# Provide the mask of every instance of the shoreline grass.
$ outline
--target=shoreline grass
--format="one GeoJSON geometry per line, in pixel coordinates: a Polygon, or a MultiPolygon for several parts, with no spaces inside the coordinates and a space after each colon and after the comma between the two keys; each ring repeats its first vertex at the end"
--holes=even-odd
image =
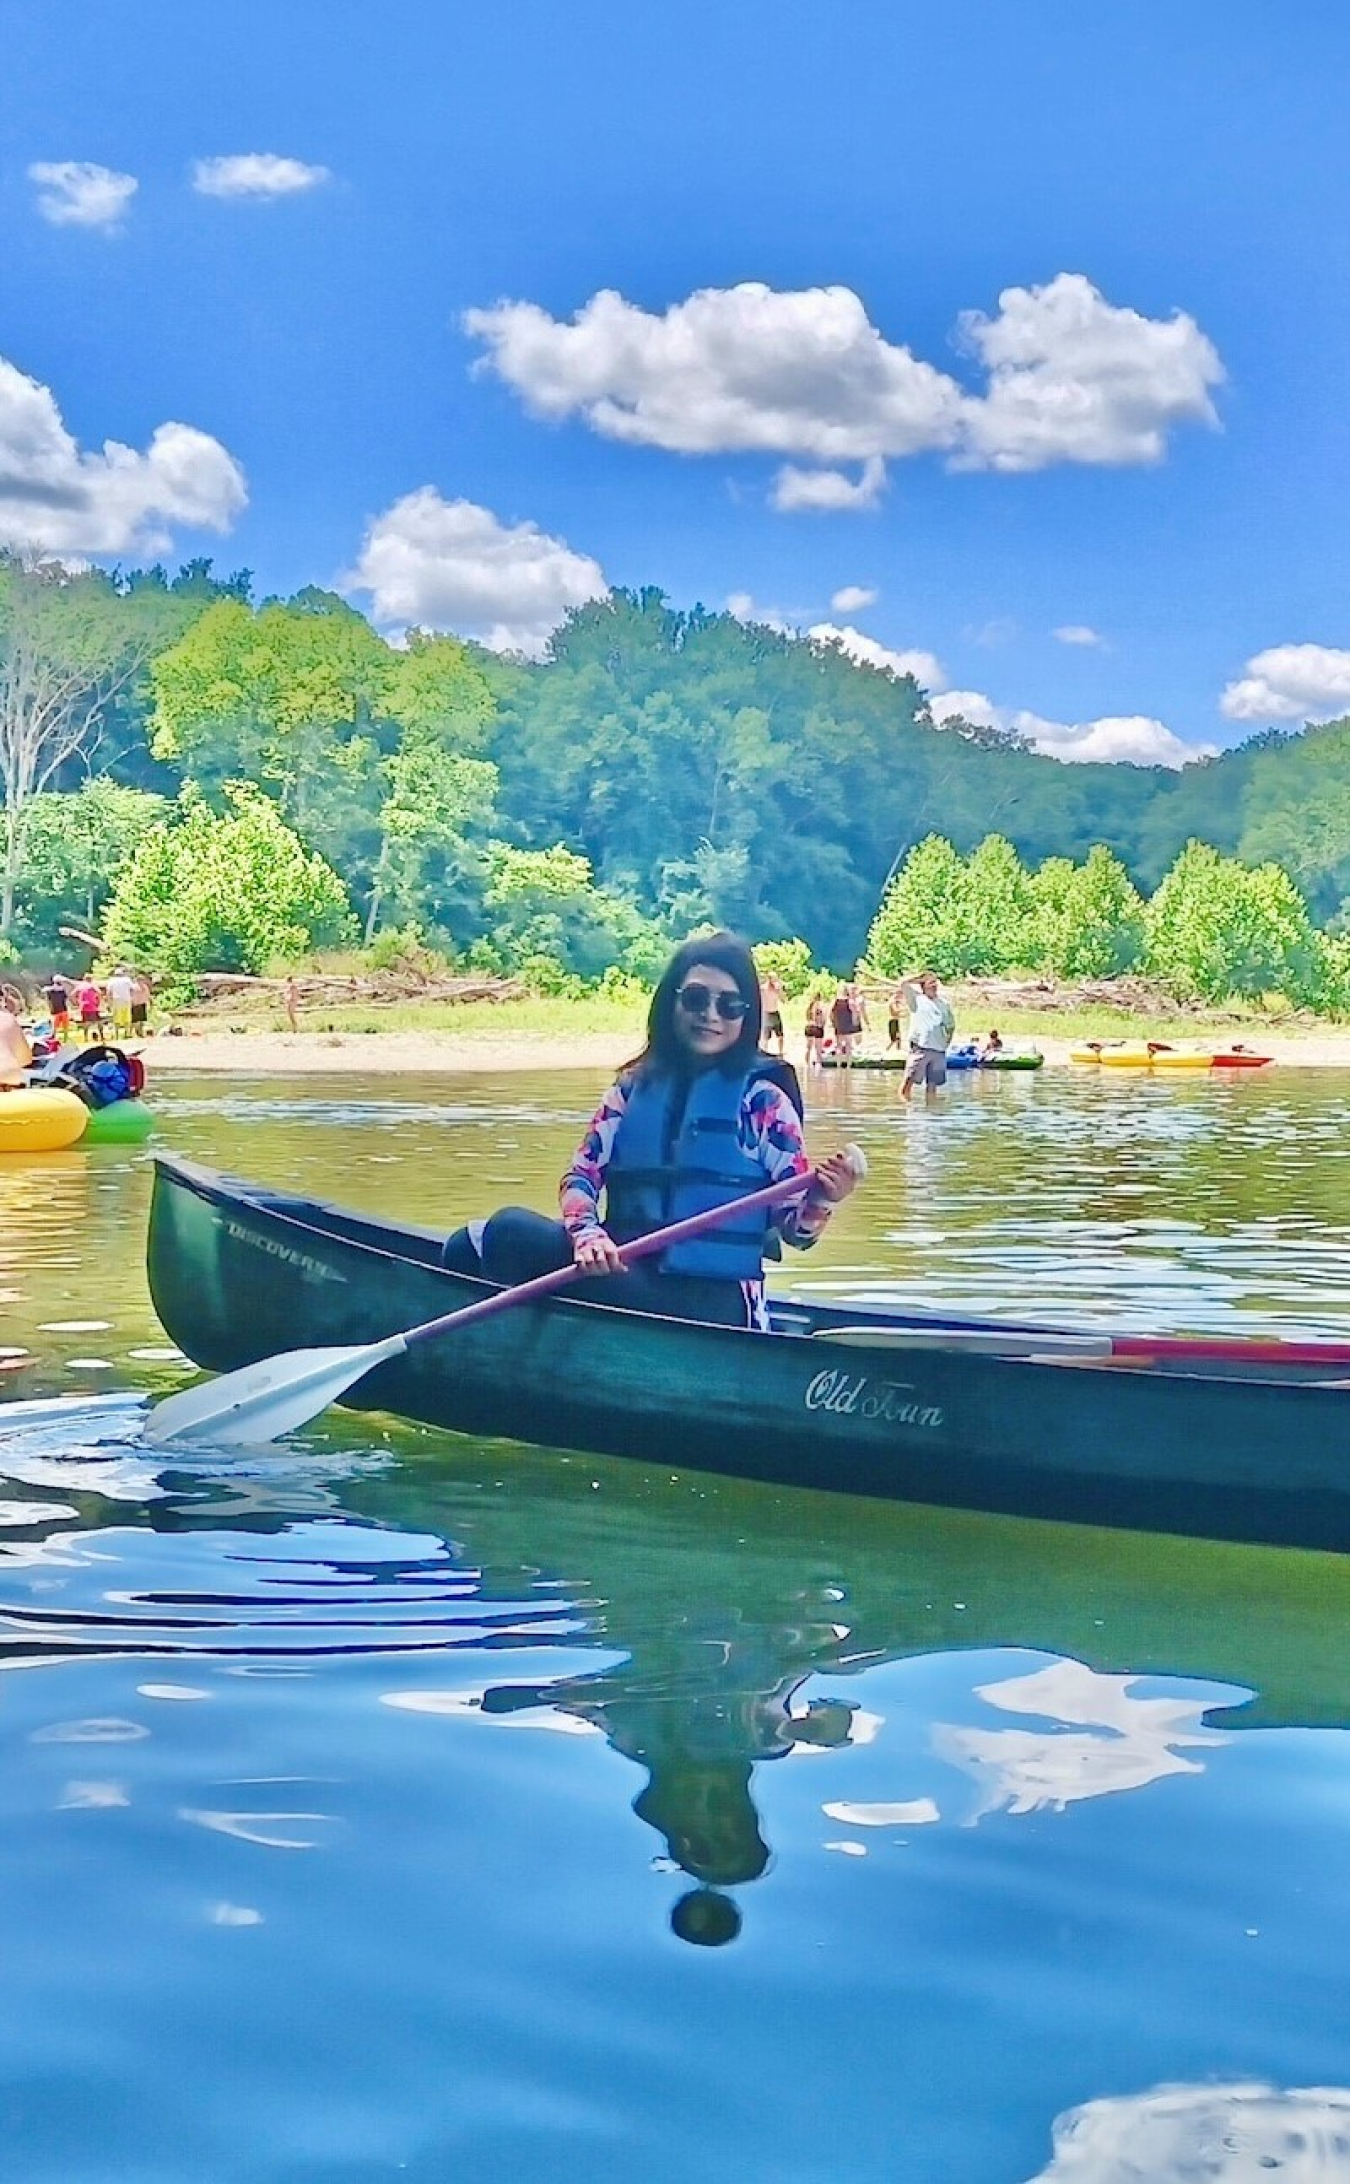
{"type": "MultiPolygon", "coordinates": [[[[484,1043],[504,1035],[571,1037],[615,1033],[640,1044],[645,1028],[646,1003],[629,997],[597,993],[576,998],[535,996],[499,1001],[453,1002],[409,999],[379,1005],[367,1001],[306,1003],[298,1013],[301,1032],[377,1036],[383,1033],[446,1035],[484,1043]]],[[[1222,1043],[1232,1039],[1258,1045],[1261,1037],[1317,1039],[1345,1033],[1349,1027],[1337,1020],[1236,1005],[1210,1011],[1137,1011],[1101,1004],[1072,1008],[1005,1007],[982,990],[951,988],[960,1039],[996,1026],[1004,1038],[1027,1044],[1038,1038],[1075,1041],[1162,1040],[1175,1045],[1222,1043]]],[[[201,1033],[243,1031],[286,1033],[289,1028],[284,1010],[271,998],[233,997],[229,1006],[199,1004],[178,1014],[176,1021],[201,1033]]],[[[801,1003],[792,1003],[788,1012],[789,1040],[799,1044],[801,1003]]],[[[872,1004],[872,1034],[884,1029],[884,1005],[872,1004]]]]}

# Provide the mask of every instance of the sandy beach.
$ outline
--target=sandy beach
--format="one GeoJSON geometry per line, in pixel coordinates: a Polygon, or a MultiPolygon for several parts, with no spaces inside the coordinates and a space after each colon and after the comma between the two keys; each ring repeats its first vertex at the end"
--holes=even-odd
{"type": "MultiPolygon", "coordinates": [[[[629,1031],[595,1032],[561,1037],[551,1032],[516,1030],[473,1032],[386,1032],[372,1033],[247,1031],[234,1033],[184,1031],[183,1036],[153,1036],[142,1049],[151,1081],[157,1073],[192,1071],[279,1075],[526,1073],[538,1075],[563,1070],[589,1071],[601,1079],[641,1045],[641,1026],[629,1031]]],[[[1258,1041],[1248,1026],[1243,1043],[1269,1054],[1279,1067],[1350,1069],[1350,1032],[1280,1036],[1258,1041]]],[[[1009,1039],[1010,1050],[1038,1045],[1049,1068],[1069,1066],[1070,1048],[1082,1042],[1047,1037],[1009,1039]]],[[[1211,1049],[1223,1043],[1217,1034],[1192,1041],[1196,1049],[1211,1049]]],[[[803,1056],[789,1044],[789,1056],[802,1068],[803,1056]]]]}

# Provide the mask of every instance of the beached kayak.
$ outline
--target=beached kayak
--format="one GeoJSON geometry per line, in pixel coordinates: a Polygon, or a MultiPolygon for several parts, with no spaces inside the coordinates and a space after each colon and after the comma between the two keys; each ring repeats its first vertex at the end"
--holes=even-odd
{"type": "Polygon", "coordinates": [[[1221,1051],[1199,1051],[1140,1045],[1087,1044],[1070,1050],[1070,1061],[1076,1064],[1117,1069],[1178,1070],[1203,1070],[1215,1068],[1258,1068],[1268,1066],[1272,1057],[1240,1048],[1221,1051]]]}

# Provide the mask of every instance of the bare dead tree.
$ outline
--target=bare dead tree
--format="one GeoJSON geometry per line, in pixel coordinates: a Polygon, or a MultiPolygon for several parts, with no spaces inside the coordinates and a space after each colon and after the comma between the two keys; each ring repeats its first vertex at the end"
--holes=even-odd
{"type": "Polygon", "coordinates": [[[0,934],[8,934],[13,922],[16,891],[24,861],[32,802],[97,732],[104,708],[136,677],[165,633],[155,600],[122,596],[102,571],[74,571],[37,553],[0,553],[0,820],[0,934]]]}

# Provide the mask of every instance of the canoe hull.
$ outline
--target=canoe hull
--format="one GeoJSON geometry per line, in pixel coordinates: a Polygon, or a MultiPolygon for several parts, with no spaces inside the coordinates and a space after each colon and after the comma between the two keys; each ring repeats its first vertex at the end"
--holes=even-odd
{"type": "MultiPolygon", "coordinates": [[[[780,1318],[795,1331],[771,1336],[639,1316],[571,1298],[505,1312],[378,1368],[345,1399],[351,1409],[385,1409],[432,1426],[783,1484],[991,1511],[1285,1544],[1350,1549],[1347,1393],[1316,1381],[1072,1366],[943,1351],[844,1347],[819,1338],[866,1315],[786,1304],[780,1318]]],[[[485,1288],[436,1264],[436,1238],[258,1189],[160,1155],[148,1243],[151,1293],[169,1335],[198,1363],[222,1372],[298,1346],[365,1343],[474,1300],[485,1288]]]]}

